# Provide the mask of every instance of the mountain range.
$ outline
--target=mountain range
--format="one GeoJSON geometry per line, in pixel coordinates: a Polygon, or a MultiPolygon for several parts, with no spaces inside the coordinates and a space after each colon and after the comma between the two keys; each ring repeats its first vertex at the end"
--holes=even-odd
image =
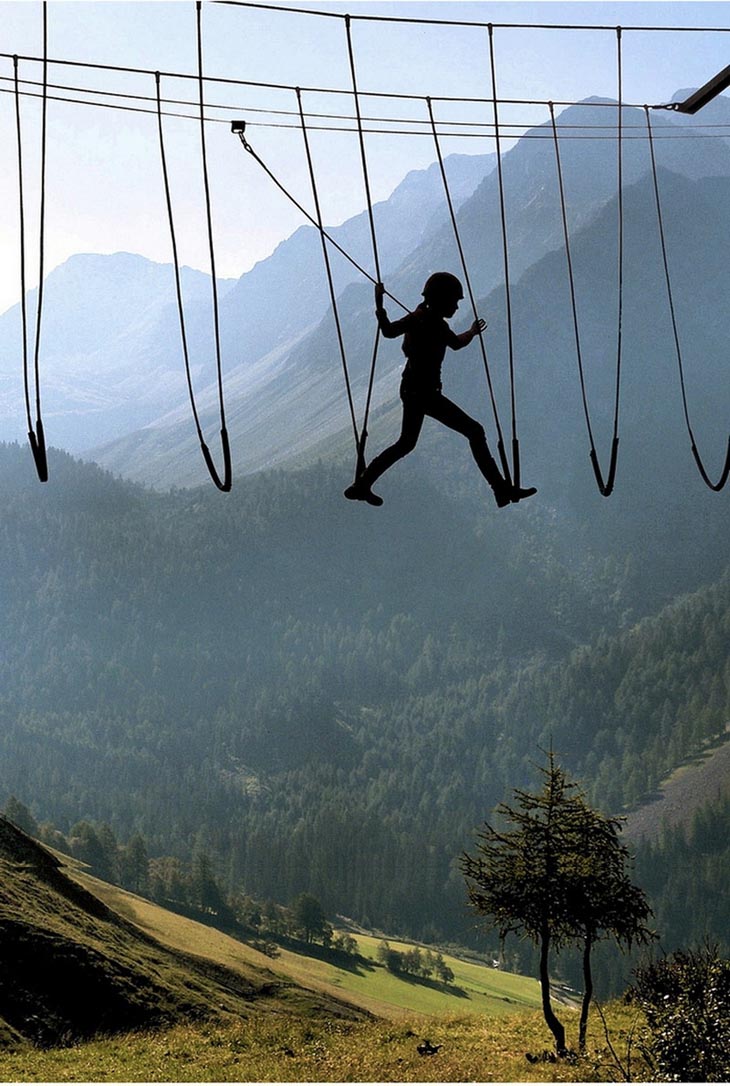
{"type": "MultiPolygon", "coordinates": [[[[246,357],[227,374],[229,428],[238,473],[315,461],[333,444],[345,449],[352,441],[332,313],[325,312],[324,281],[316,239],[305,227],[231,291],[224,304],[224,327],[239,329],[238,344],[246,343],[246,357]],[[301,291],[304,278],[319,289],[319,308],[301,291]],[[311,263],[301,263],[298,238],[309,239],[311,263]],[[260,281],[262,293],[252,293],[260,281]]],[[[615,320],[616,245],[617,171],[615,140],[594,134],[616,111],[606,102],[591,100],[562,113],[561,155],[572,244],[577,249],[601,246],[576,267],[578,298],[591,301],[597,289],[605,299],[606,319],[598,334],[607,345],[616,336],[609,323],[615,320]],[[590,273],[603,272],[602,281],[587,284],[582,266],[590,273]]],[[[563,243],[554,148],[549,127],[544,125],[527,133],[504,157],[503,170],[511,283],[518,290],[522,276],[540,264],[543,280],[534,288],[538,313],[555,305],[554,296],[568,289],[564,263],[539,263],[552,253],[562,253],[563,243]]],[[[383,265],[389,290],[413,309],[427,274],[440,267],[460,271],[452,228],[443,209],[420,231],[405,229],[424,196],[410,196],[414,184],[406,182],[391,200],[375,209],[376,236],[390,240],[383,265]]],[[[489,321],[486,343],[494,371],[506,371],[505,349],[500,337],[505,317],[498,176],[489,159],[477,188],[458,205],[458,224],[479,309],[489,321]]],[[[205,480],[186,404],[163,420],[91,452],[100,463],[127,476],[156,485],[187,485],[205,480]]],[[[698,185],[706,178],[730,178],[730,146],[725,138],[703,139],[682,114],[666,113],[654,119],[659,168],[698,185]]],[[[362,412],[374,331],[372,288],[360,279],[342,284],[340,310],[357,411],[362,412]]],[[[632,253],[627,252],[626,303],[643,306],[647,270],[658,305],[663,297],[655,214],[651,207],[642,207],[637,224],[627,220],[625,238],[639,264],[631,268],[632,253]],[[647,244],[654,257],[648,267],[642,251],[647,244]]],[[[623,177],[627,193],[637,184],[648,184],[649,159],[645,140],[643,112],[626,108],[623,177]]],[[[373,431],[379,414],[397,406],[397,370],[403,361],[397,344],[382,344],[373,396],[373,431]]],[[[526,357],[523,349],[514,363],[525,392],[549,403],[551,394],[540,379],[539,359],[526,357]]],[[[685,205],[667,190],[663,197],[668,230],[685,219],[685,205]]],[[[213,387],[199,396],[209,428],[217,432],[217,398],[213,387]]],[[[560,347],[559,365],[577,388],[572,344],[560,347]]],[[[475,347],[459,358],[459,369],[478,374],[482,366],[475,347]]],[[[534,309],[514,316],[516,336],[530,332],[534,309]]],[[[366,224],[360,220],[360,245],[353,252],[368,267],[366,224]]],[[[572,330],[571,315],[565,313],[554,325],[561,339],[572,330]]],[[[715,104],[712,121],[726,120],[730,106],[725,99],[715,104]]],[[[429,174],[433,203],[444,205],[438,177],[429,174]]],[[[540,353],[549,345],[558,357],[552,325],[546,330],[540,353]]],[[[387,416],[379,433],[391,434],[398,421],[387,416]]],[[[485,395],[482,391],[474,401],[486,413],[485,395]]],[[[696,301],[703,311],[709,308],[701,295],[696,301]]],[[[699,292],[703,281],[691,275],[699,292]]],[[[449,168],[456,177],[459,162],[449,168]]],[[[683,190],[692,204],[691,188],[683,190]]]]}

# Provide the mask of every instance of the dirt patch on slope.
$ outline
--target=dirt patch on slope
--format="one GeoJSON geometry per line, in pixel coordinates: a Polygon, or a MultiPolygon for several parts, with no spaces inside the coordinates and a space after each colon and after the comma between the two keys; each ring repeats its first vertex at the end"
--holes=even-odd
{"type": "Polygon", "coordinates": [[[663,828],[673,828],[683,826],[688,829],[695,812],[708,804],[730,795],[730,725],[726,725],[727,737],[721,744],[710,749],[689,763],[680,767],[661,786],[659,796],[627,816],[624,826],[624,835],[631,840],[657,840],[663,828]]]}

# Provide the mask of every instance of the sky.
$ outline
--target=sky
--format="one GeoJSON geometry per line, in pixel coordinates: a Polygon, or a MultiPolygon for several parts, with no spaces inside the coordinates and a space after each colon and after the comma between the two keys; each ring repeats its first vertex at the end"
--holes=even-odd
{"type": "MultiPolygon", "coordinates": [[[[204,66],[206,76],[284,85],[285,90],[208,83],[205,93],[211,119],[206,128],[218,276],[239,277],[305,222],[230,133],[230,118],[244,115],[250,144],[303,205],[313,211],[309,178],[293,87],[339,90],[342,94],[304,92],[306,111],[353,117],[353,104],[344,19],[241,7],[206,0],[202,13],[204,66]]],[[[406,0],[397,4],[375,0],[289,0],[288,6],[341,14],[530,24],[527,29],[494,28],[495,71],[498,99],[577,101],[588,96],[617,97],[616,33],[612,30],[539,30],[534,24],[563,23],[622,28],[623,94],[626,102],[653,104],[670,100],[678,89],[699,86],[728,64],[730,34],[710,31],[693,33],[628,30],[640,26],[730,28],[730,3],[717,2],[483,2],[479,0],[406,0]]],[[[49,100],[46,181],[46,273],[77,252],[135,252],[165,264],[171,257],[155,115],[49,100]]],[[[488,33],[484,28],[368,21],[352,22],[352,37],[359,91],[417,95],[422,101],[362,97],[362,116],[393,119],[372,126],[415,130],[427,115],[425,96],[457,98],[457,102],[433,104],[439,122],[491,122],[491,105],[459,101],[491,95],[488,33]]],[[[51,59],[188,74],[197,72],[195,0],[48,0],[48,52],[51,59]]],[[[3,52],[0,63],[0,137],[5,152],[0,173],[0,313],[19,297],[18,181],[12,55],[39,57],[42,52],[42,8],[39,0],[0,0],[3,52]]],[[[165,134],[181,262],[206,271],[210,269],[205,211],[199,125],[193,119],[165,118],[165,134]]],[[[325,222],[336,224],[364,209],[365,197],[357,132],[312,131],[310,135],[325,222]]],[[[410,170],[424,168],[436,159],[431,133],[422,124],[420,134],[370,133],[365,138],[373,200],[385,199],[410,170]]],[[[90,90],[154,97],[154,76],[49,63],[48,84],[82,87],[85,93],[51,89],[50,94],[153,109],[153,102],[99,96],[90,90]]],[[[40,121],[39,99],[21,98],[28,282],[37,282],[40,121]]],[[[544,105],[500,105],[504,136],[548,119],[544,105]]],[[[489,133],[461,126],[470,136],[443,136],[444,153],[485,154],[495,149],[489,133]]],[[[162,97],[196,101],[194,80],[162,77],[162,97]]],[[[40,81],[42,67],[37,61],[20,60],[20,79],[40,81]]],[[[310,123],[352,128],[352,121],[310,119],[310,123]]],[[[172,110],[195,116],[195,107],[167,106],[172,110]]]]}

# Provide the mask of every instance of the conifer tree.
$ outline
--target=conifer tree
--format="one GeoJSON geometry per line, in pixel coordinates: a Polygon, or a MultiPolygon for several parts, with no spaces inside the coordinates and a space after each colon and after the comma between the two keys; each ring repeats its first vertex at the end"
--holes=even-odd
{"type": "Polygon", "coordinates": [[[632,885],[626,873],[627,851],[618,838],[619,820],[607,818],[588,806],[584,795],[557,764],[551,750],[546,767],[540,769],[544,785],[538,794],[515,789],[515,806],[501,804],[496,811],[507,828],[502,832],[487,823],[478,837],[477,855],[462,854],[461,863],[471,905],[497,928],[502,939],[512,933],[536,943],[540,952],[539,973],[543,1013],[559,1054],[565,1054],[565,1028],[553,1010],[550,994],[549,965],[551,950],[578,943],[583,947],[584,993],[579,1042],[584,1045],[588,1010],[592,996],[591,953],[596,940],[611,936],[624,945],[652,937],[645,923],[651,912],[643,892],[632,885]]]}

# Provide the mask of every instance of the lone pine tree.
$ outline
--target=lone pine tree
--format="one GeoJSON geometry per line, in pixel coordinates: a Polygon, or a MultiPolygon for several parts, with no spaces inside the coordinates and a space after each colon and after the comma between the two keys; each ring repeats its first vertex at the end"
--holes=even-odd
{"type": "Polygon", "coordinates": [[[502,938],[511,933],[532,940],[540,951],[539,968],[543,1016],[553,1035],[558,1054],[566,1053],[564,1026],[555,1013],[551,1004],[549,974],[550,950],[578,944],[583,948],[584,995],[580,1022],[580,1047],[584,1047],[589,1005],[592,997],[591,951],[598,940],[611,937],[624,947],[653,937],[646,924],[651,912],[643,891],[632,884],[627,874],[628,852],[619,839],[620,821],[603,815],[588,805],[584,794],[556,763],[550,750],[547,766],[540,769],[544,785],[537,794],[515,789],[515,805],[500,804],[496,812],[506,827],[502,833],[487,822],[477,837],[477,855],[462,854],[461,863],[472,908],[489,919],[502,938]]]}

